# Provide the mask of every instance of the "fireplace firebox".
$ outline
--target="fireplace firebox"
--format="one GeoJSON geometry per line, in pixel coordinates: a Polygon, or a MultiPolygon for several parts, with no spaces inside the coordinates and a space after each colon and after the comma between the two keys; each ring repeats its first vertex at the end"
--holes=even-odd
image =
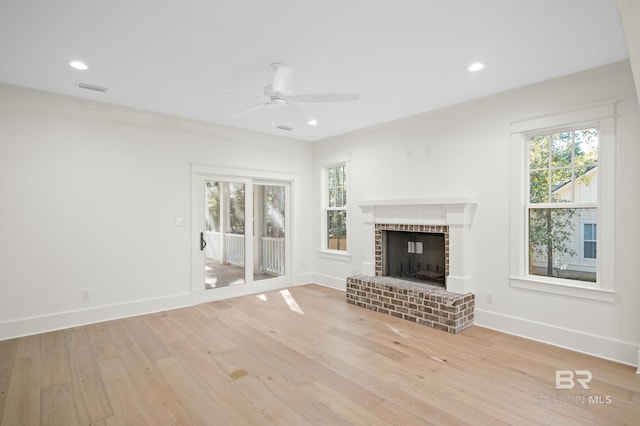
{"type": "Polygon", "coordinates": [[[375,276],[387,276],[407,280],[424,282],[430,284],[446,287],[449,274],[449,226],[441,225],[379,224],[375,224],[374,240],[375,252],[375,276]]]}
{"type": "Polygon", "coordinates": [[[444,232],[429,232],[382,230],[381,248],[382,254],[382,268],[381,275],[413,281],[445,286],[446,274],[445,236],[444,232]]]}

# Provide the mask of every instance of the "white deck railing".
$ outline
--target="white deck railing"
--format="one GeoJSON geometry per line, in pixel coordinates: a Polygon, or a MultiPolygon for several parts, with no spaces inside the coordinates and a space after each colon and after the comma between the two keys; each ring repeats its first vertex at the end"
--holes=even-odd
{"type": "Polygon", "coordinates": [[[261,237],[262,247],[262,266],[265,273],[268,273],[280,275],[284,275],[285,269],[285,261],[284,238],[261,237]]]}
{"type": "MultiPolygon", "coordinates": [[[[284,238],[260,237],[261,251],[261,273],[280,275],[284,275],[285,271],[285,247],[284,238]]],[[[224,252],[226,262],[234,265],[243,266],[245,253],[244,235],[227,233],[225,236],[224,252]]],[[[207,243],[205,250],[205,255],[212,258],[222,261],[222,254],[220,244],[220,233],[212,231],[205,232],[205,239],[207,243]]]]}
{"type": "Polygon", "coordinates": [[[244,242],[244,235],[240,234],[234,234],[227,233],[225,236],[225,250],[226,260],[228,263],[241,266],[244,265],[244,255],[245,251],[244,242]]]}

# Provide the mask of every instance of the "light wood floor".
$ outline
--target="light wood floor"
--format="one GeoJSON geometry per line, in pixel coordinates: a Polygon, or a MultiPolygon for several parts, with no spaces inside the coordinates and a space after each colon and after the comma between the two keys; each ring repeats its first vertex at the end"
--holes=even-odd
{"type": "Polygon", "coordinates": [[[558,424],[640,424],[640,379],[634,368],[477,327],[452,335],[346,304],[342,292],[311,285],[280,291],[205,304],[199,306],[107,322],[0,342],[0,417],[2,426],[49,424],[64,425],[88,424],[105,425],[222,425],[387,424],[410,425],[433,424],[558,424]],[[589,389],[555,390],[555,369],[590,370],[594,376],[589,389]]]}

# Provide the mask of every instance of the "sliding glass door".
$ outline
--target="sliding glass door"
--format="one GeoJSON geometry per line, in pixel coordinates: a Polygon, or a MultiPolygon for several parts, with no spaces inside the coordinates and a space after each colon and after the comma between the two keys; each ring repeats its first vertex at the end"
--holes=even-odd
{"type": "MultiPolygon", "coordinates": [[[[259,282],[267,285],[271,282],[285,282],[288,278],[289,212],[290,182],[268,181],[246,178],[233,178],[206,176],[200,176],[197,193],[200,199],[198,209],[203,214],[197,218],[198,226],[197,231],[200,251],[196,261],[200,283],[194,290],[228,295],[247,293],[242,288],[259,282]]],[[[211,299],[216,297],[205,296],[204,299],[211,299]]]]}

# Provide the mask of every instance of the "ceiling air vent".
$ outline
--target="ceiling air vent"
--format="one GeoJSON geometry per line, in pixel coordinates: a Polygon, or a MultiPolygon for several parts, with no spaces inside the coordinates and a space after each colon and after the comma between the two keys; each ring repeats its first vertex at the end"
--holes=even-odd
{"type": "Polygon", "coordinates": [[[276,128],[282,130],[286,131],[290,131],[294,129],[293,128],[288,126],[282,125],[277,125],[276,128]]]}
{"type": "Polygon", "coordinates": [[[78,85],[79,88],[95,91],[105,93],[108,89],[105,87],[89,84],[80,82],[78,85]]]}

